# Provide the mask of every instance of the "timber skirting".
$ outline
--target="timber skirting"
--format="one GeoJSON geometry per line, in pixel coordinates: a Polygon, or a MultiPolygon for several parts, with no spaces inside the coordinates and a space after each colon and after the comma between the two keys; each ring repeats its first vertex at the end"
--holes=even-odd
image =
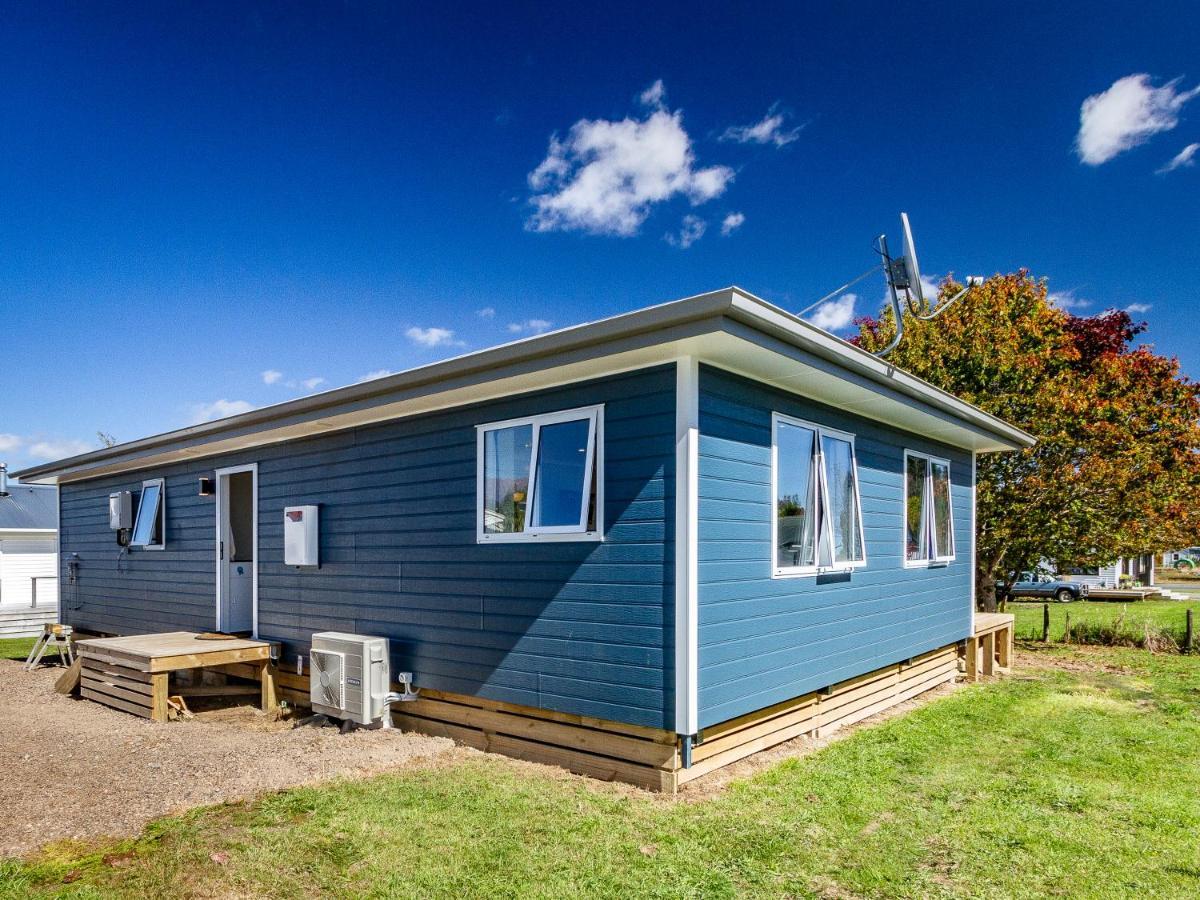
{"type": "MultiPolygon", "coordinates": [[[[760,751],[801,736],[821,736],[868,717],[956,678],[958,648],[950,645],[705,729],[693,747],[691,768],[683,769],[678,736],[672,732],[422,688],[420,700],[393,705],[394,723],[404,730],[445,737],[484,751],[555,766],[603,780],[627,782],[650,790],[673,792],[687,782],[760,751]]],[[[276,670],[280,696],[301,705],[308,705],[308,677],[276,670]]]]}

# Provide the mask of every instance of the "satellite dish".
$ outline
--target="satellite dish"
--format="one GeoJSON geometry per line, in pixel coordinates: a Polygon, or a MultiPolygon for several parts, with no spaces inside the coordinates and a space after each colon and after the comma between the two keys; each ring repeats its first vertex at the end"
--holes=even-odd
{"type": "Polygon", "coordinates": [[[904,315],[900,297],[903,292],[910,316],[922,321],[931,321],[972,290],[985,282],[981,276],[969,276],[965,287],[953,296],[939,303],[937,297],[925,298],[911,225],[907,213],[900,212],[903,233],[904,255],[896,259],[889,255],[886,235],[879,235],[874,248],[881,258],[880,263],[800,311],[797,316],[801,317],[870,275],[882,271],[886,282],[896,328],[893,338],[885,348],[873,354],[880,357],[888,355],[901,341],[904,331],[904,315]],[[928,304],[931,308],[926,314],[919,311],[928,304]]]}
{"type": "Polygon", "coordinates": [[[919,305],[923,303],[925,299],[910,222],[907,213],[900,212],[903,234],[905,273],[908,281],[907,288],[919,305]]]}

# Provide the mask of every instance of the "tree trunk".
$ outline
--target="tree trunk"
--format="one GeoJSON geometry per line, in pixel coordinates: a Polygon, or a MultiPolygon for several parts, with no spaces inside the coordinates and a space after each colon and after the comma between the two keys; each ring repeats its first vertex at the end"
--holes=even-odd
{"type": "Polygon", "coordinates": [[[997,612],[996,580],[993,574],[981,570],[976,573],[976,601],[979,611],[986,612],[997,612]]]}

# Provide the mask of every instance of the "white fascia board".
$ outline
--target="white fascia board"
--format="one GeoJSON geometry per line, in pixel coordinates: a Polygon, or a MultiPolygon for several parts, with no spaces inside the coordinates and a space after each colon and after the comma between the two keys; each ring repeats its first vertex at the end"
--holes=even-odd
{"type": "Polygon", "coordinates": [[[890,386],[916,400],[943,410],[955,417],[996,435],[996,449],[1015,449],[1034,446],[1035,439],[1026,432],[842,339],[766,301],[738,288],[733,288],[729,316],[767,334],[773,334],[819,357],[835,362],[839,368],[860,374],[873,381],[890,386]]]}

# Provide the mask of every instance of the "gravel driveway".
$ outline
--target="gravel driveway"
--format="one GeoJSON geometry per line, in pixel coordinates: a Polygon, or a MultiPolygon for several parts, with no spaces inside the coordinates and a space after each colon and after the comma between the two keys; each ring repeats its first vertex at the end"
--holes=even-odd
{"type": "Polygon", "coordinates": [[[260,793],[346,775],[365,775],[403,767],[447,753],[455,744],[446,739],[389,731],[358,731],[342,736],[333,728],[293,728],[246,706],[200,713],[195,719],[161,725],[87,701],[57,695],[52,687],[62,668],[48,667],[27,674],[18,662],[0,659],[0,856],[19,855],[53,840],[136,834],[148,820],[191,807],[247,798],[260,793]]]}

